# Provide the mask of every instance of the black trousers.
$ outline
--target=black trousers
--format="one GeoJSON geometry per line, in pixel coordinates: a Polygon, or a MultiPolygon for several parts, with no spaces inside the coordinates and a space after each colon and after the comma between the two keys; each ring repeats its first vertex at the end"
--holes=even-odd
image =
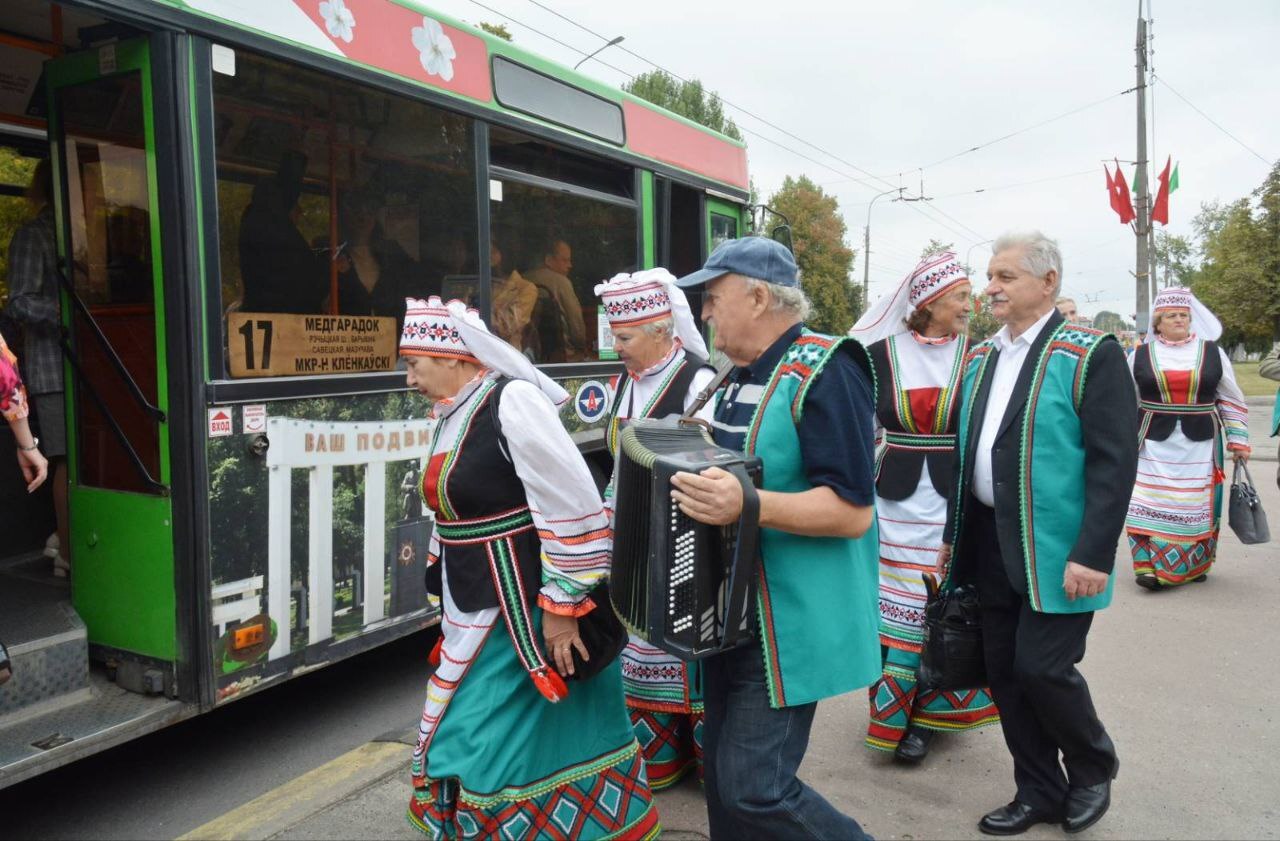
{"type": "Polygon", "coordinates": [[[1069,786],[1092,786],[1110,778],[1117,762],[1114,746],[1096,714],[1087,683],[1075,666],[1082,660],[1093,613],[1053,614],[1034,612],[1026,596],[1013,588],[1000,553],[994,511],[970,496],[966,508],[967,546],[975,553],[972,566],[981,598],[985,655],[990,688],[999,711],[1005,740],[1013,759],[1018,800],[1036,809],[1056,811],[1063,806],[1069,786]]]}

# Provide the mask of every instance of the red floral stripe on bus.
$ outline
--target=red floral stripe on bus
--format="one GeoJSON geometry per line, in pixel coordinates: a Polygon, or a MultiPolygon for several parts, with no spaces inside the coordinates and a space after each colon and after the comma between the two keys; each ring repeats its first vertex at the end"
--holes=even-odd
{"type": "Polygon", "coordinates": [[[388,0],[305,0],[293,0],[346,57],[357,62],[438,87],[484,102],[492,100],[487,46],[482,39],[388,0]]]}
{"type": "Polygon", "coordinates": [[[746,149],[665,115],[638,103],[624,100],[623,107],[626,123],[627,145],[633,151],[744,189],[748,188],[746,149]]]}

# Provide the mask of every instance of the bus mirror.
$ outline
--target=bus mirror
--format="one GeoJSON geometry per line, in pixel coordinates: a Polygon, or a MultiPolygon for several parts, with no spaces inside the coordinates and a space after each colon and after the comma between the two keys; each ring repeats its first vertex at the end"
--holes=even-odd
{"type": "Polygon", "coordinates": [[[790,226],[785,224],[774,227],[769,234],[771,238],[785,246],[794,256],[794,251],[792,237],[792,232],[790,226]]]}

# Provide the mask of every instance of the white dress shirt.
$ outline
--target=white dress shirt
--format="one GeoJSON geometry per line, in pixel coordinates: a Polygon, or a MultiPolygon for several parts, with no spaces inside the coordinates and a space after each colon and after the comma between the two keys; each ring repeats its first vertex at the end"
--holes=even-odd
{"type": "Polygon", "coordinates": [[[981,503],[994,508],[994,497],[992,463],[992,450],[1002,421],[1030,349],[1054,311],[1052,307],[1036,322],[1016,338],[1010,338],[1009,326],[1005,325],[991,338],[1000,354],[988,365],[994,368],[985,375],[991,378],[991,386],[975,454],[972,487],[973,494],[981,503]]]}

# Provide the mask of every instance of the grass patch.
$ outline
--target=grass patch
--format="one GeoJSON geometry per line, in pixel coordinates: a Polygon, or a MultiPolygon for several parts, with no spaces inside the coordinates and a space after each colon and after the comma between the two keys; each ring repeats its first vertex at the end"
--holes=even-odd
{"type": "Polygon", "coordinates": [[[1258,373],[1259,362],[1239,362],[1232,365],[1238,383],[1246,397],[1275,396],[1280,382],[1261,377],[1258,373]]]}

